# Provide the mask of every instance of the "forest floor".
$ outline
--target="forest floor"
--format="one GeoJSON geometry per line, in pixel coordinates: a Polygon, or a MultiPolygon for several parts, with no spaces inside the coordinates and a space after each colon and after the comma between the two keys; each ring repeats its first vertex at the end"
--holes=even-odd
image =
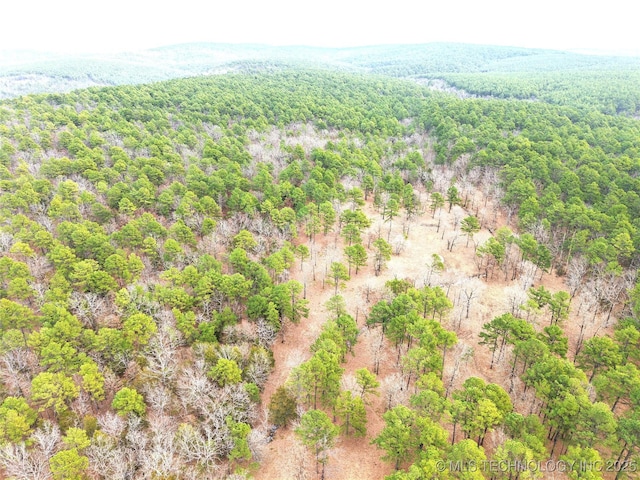
{"type": "MultiPolygon", "coordinates": [[[[373,336],[366,326],[366,315],[373,304],[383,295],[385,282],[394,279],[411,279],[417,287],[423,287],[428,270],[427,264],[435,252],[444,258],[445,271],[430,278],[432,285],[447,285],[454,307],[447,319],[442,320],[445,327],[456,332],[459,342],[446,357],[443,379],[450,391],[459,388],[466,378],[474,376],[499,384],[508,391],[513,390],[512,399],[516,410],[527,415],[535,403],[533,397],[519,394],[522,390],[519,379],[509,380],[509,357],[498,359],[493,369],[489,369],[491,354],[487,348],[477,344],[483,324],[510,310],[508,296],[515,290],[527,291],[521,278],[505,281],[500,273],[489,279],[478,279],[474,241],[468,243],[461,233],[452,251],[447,251],[447,243],[454,234],[454,223],[476,212],[455,206],[449,212],[445,206],[434,218],[429,210],[413,220],[404,250],[398,255],[393,255],[380,276],[375,276],[371,261],[348,281],[345,288],[337,292],[345,298],[348,312],[357,320],[361,333],[353,355],[347,354],[344,376],[348,378],[357,369],[366,367],[373,371],[373,359],[370,346],[373,336]],[[463,289],[476,292],[466,319],[466,304],[461,293],[463,289]],[[373,292],[366,301],[365,291],[373,292]]],[[[292,277],[305,284],[310,313],[300,324],[287,326],[284,342],[279,338],[273,346],[275,365],[263,393],[264,411],[274,391],[285,383],[292,369],[311,356],[310,348],[328,316],[324,305],[335,292],[334,288],[323,283],[323,273],[330,262],[342,260],[343,242],[335,233],[317,237],[313,246],[311,259],[293,268],[292,277]]],[[[340,437],[330,455],[326,470],[326,479],[380,479],[394,471],[392,465],[380,459],[384,452],[371,443],[384,426],[383,415],[387,401],[382,394],[372,398],[367,408],[367,434],[364,438],[340,437]]],[[[315,462],[297,440],[292,427],[278,430],[274,440],[267,445],[255,477],[259,480],[315,478],[315,462]]],[[[378,376],[382,390],[386,381],[399,370],[396,361],[397,355],[393,346],[387,345],[378,376]]],[[[567,290],[562,278],[555,274],[537,274],[534,285],[543,285],[551,291],[567,290]]],[[[372,221],[371,231],[381,231],[387,237],[388,223],[383,224],[379,213],[368,203],[364,210],[372,221]]],[[[503,434],[496,431],[486,437],[485,446],[488,453],[503,440],[503,434]]],[[[402,219],[396,218],[391,227],[390,243],[402,238],[402,219]]],[[[577,322],[573,314],[564,328],[570,338],[576,338],[577,322]]],[[[472,238],[478,246],[492,235],[484,228],[472,238]]],[[[492,229],[505,225],[505,219],[495,214],[492,229]]],[[[539,330],[548,324],[543,316],[534,320],[539,330]]],[[[494,216],[494,206],[488,204],[483,210],[494,216]]],[[[573,357],[574,342],[570,341],[569,358],[573,357]]]]}

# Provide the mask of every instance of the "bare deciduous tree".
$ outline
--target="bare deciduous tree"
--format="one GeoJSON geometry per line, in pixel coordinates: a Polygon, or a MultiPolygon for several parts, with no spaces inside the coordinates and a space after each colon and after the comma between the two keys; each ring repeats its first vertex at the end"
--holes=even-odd
{"type": "Polygon", "coordinates": [[[145,395],[145,403],[149,406],[151,410],[161,414],[170,408],[173,400],[173,394],[168,388],[161,384],[154,382],[146,382],[143,387],[143,391],[145,395]]]}
{"type": "Polygon", "coordinates": [[[403,377],[398,373],[394,373],[382,379],[380,388],[385,402],[385,410],[389,410],[398,405],[406,403],[409,397],[409,392],[405,387],[403,377]]]}
{"type": "Polygon", "coordinates": [[[198,359],[193,365],[183,370],[180,374],[177,381],[177,388],[179,395],[179,399],[186,410],[192,409],[196,411],[201,412],[205,410],[206,404],[210,402],[212,397],[216,397],[218,388],[206,377],[204,359],[198,359]]]}
{"type": "Polygon", "coordinates": [[[177,426],[173,418],[162,415],[150,415],[148,419],[149,425],[150,444],[141,458],[141,465],[144,472],[152,478],[167,478],[179,474],[181,463],[176,453],[176,447],[174,441],[177,426]]]}
{"type": "Polygon", "coordinates": [[[361,388],[358,385],[356,379],[354,375],[345,373],[341,380],[341,391],[350,391],[355,396],[360,393],[361,388]]]}
{"type": "Polygon", "coordinates": [[[60,430],[57,424],[52,423],[46,420],[43,425],[32,434],[31,439],[39,448],[42,453],[48,458],[49,458],[57,451],[61,438],[60,430]]]}
{"type": "Polygon", "coordinates": [[[312,458],[310,451],[299,442],[295,442],[290,447],[284,460],[283,471],[282,473],[284,477],[299,480],[309,480],[313,477],[312,472],[312,467],[315,462],[312,458]]]}
{"type": "Polygon", "coordinates": [[[262,388],[266,382],[271,371],[271,361],[266,350],[257,350],[252,356],[251,362],[245,371],[245,376],[247,380],[255,384],[260,388],[262,388]]]}
{"type": "Polygon", "coordinates": [[[572,300],[582,287],[587,279],[586,277],[588,272],[589,267],[587,258],[580,256],[581,257],[575,256],[571,258],[567,270],[566,283],[569,288],[570,299],[572,300]]]}
{"type": "Polygon", "coordinates": [[[90,395],[84,391],[80,391],[78,397],[71,403],[71,408],[79,417],[83,417],[92,411],[92,403],[90,395]]]}
{"type": "MultiPolygon", "coordinates": [[[[28,283],[33,292],[33,300],[35,304],[38,308],[42,307],[46,301],[45,295],[48,290],[48,286],[41,282],[34,281],[28,283]]],[[[44,278],[42,277],[34,277],[37,278],[44,278]]]]}
{"type": "Polygon", "coordinates": [[[10,249],[13,244],[13,237],[10,233],[6,232],[0,232],[0,253],[8,253],[10,249]]]}
{"type": "Polygon", "coordinates": [[[364,341],[368,346],[373,362],[373,371],[377,374],[379,373],[380,365],[386,358],[385,342],[385,337],[381,327],[375,327],[363,331],[364,341]]]}
{"type": "Polygon", "coordinates": [[[504,289],[505,297],[505,306],[513,316],[520,317],[521,310],[521,306],[526,302],[528,298],[527,293],[517,286],[509,286],[504,289]]]}
{"type": "Polygon", "coordinates": [[[449,378],[446,383],[445,392],[445,398],[448,398],[463,365],[471,359],[473,355],[473,350],[470,346],[459,343],[454,348],[454,352],[453,357],[456,359],[451,367],[450,372],[443,372],[443,377],[448,373],[449,378]]]}
{"type": "Polygon", "coordinates": [[[255,324],[255,329],[259,344],[265,348],[271,348],[277,337],[278,333],[276,329],[270,324],[266,320],[259,318],[255,324]]]}
{"type": "Polygon", "coordinates": [[[118,445],[116,440],[106,435],[98,433],[93,437],[91,445],[86,449],[85,453],[89,459],[89,472],[95,478],[107,480],[127,480],[134,477],[136,466],[132,450],[118,445]]]}
{"type": "Polygon", "coordinates": [[[38,368],[38,359],[34,352],[29,349],[20,347],[9,350],[0,357],[0,375],[6,388],[11,395],[18,396],[29,396],[32,376],[35,374],[38,368]]]}
{"type": "MultiPolygon", "coordinates": [[[[460,235],[458,231],[454,231],[448,236],[447,243],[447,250],[451,252],[452,252],[453,249],[459,236],[460,235]]],[[[444,232],[443,230],[443,234],[444,236],[444,232]]]]}
{"type": "Polygon", "coordinates": [[[112,412],[108,411],[104,413],[97,416],[97,420],[101,431],[106,434],[114,438],[119,438],[125,430],[126,426],[126,421],[120,416],[112,412]]]}
{"type": "Polygon", "coordinates": [[[599,313],[600,307],[597,295],[591,291],[594,285],[590,282],[584,286],[584,291],[576,296],[578,303],[577,318],[579,318],[579,332],[575,347],[575,355],[577,356],[581,350],[588,329],[596,323],[597,314],[599,313]],[[580,313],[585,310],[584,314],[580,313]]]}
{"type": "MultiPolygon", "coordinates": [[[[524,260],[520,263],[520,283],[523,290],[527,290],[534,285],[535,278],[538,267],[530,261],[524,260]]],[[[515,280],[518,270],[514,265],[514,272],[512,278],[515,280]]]]}
{"type": "Polygon", "coordinates": [[[161,323],[159,330],[151,339],[145,353],[145,357],[147,360],[147,365],[144,371],[145,376],[158,379],[162,383],[166,385],[175,375],[177,363],[176,355],[178,347],[185,341],[179,331],[167,323],[161,323]]]}
{"type": "Polygon", "coordinates": [[[365,283],[361,288],[360,286],[360,290],[365,299],[365,303],[369,303],[377,301],[377,297],[375,294],[376,290],[374,286],[370,283],[365,283]]]}
{"type": "Polygon", "coordinates": [[[208,469],[214,466],[224,453],[223,444],[217,441],[217,437],[211,435],[212,431],[210,428],[204,428],[202,432],[188,424],[183,424],[179,426],[175,439],[176,450],[185,463],[194,462],[200,466],[208,469]]]}
{"type": "Polygon", "coordinates": [[[253,428],[250,432],[247,438],[248,445],[254,461],[261,461],[264,456],[264,451],[269,441],[267,430],[267,426],[262,426],[258,428],[253,428]]]}
{"type": "Polygon", "coordinates": [[[405,250],[407,246],[407,242],[405,238],[402,236],[396,236],[393,241],[392,243],[393,251],[395,255],[400,255],[405,250]]]}
{"type": "Polygon", "coordinates": [[[482,289],[486,286],[481,281],[476,278],[467,278],[461,282],[460,289],[460,294],[464,305],[465,313],[465,319],[468,319],[470,314],[470,308],[474,300],[478,298],[482,289]]]}
{"type": "Polygon", "coordinates": [[[17,444],[8,443],[0,449],[0,466],[2,466],[3,472],[9,478],[13,478],[17,480],[47,480],[51,478],[51,473],[49,469],[49,464],[48,457],[39,450],[31,448],[27,448],[24,442],[17,444]]]}
{"type": "Polygon", "coordinates": [[[70,309],[85,326],[97,331],[98,325],[98,319],[106,313],[109,307],[106,297],[90,292],[81,293],[81,292],[74,291],[71,296],[69,304],[70,304],[70,309]]]}

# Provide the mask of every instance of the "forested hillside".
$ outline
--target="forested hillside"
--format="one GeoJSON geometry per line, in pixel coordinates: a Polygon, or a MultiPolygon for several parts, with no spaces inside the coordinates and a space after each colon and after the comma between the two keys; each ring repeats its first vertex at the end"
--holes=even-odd
{"type": "Polygon", "coordinates": [[[129,86],[95,87],[68,93],[23,96],[0,103],[0,464],[7,479],[230,478],[365,478],[369,473],[345,471],[346,455],[366,454],[367,463],[378,465],[369,478],[549,478],[549,468],[564,468],[570,478],[635,478],[640,446],[640,284],[636,283],[640,249],[640,131],[637,71],[524,75],[438,75],[454,92],[435,91],[432,75],[427,83],[362,73],[245,65],[245,72],[129,86]]]}
{"type": "Polygon", "coordinates": [[[626,112],[635,113],[628,109],[630,100],[636,108],[639,88],[636,76],[629,79],[629,73],[640,70],[640,60],[636,57],[587,55],[563,51],[497,46],[447,43],[436,43],[409,45],[386,45],[345,48],[332,48],[202,43],[192,43],[167,46],[148,50],[111,54],[88,54],[72,56],[59,54],[26,51],[14,52],[0,52],[0,98],[8,98],[31,93],[53,93],[94,86],[136,84],[203,75],[262,71],[287,67],[326,69],[360,74],[367,73],[403,78],[432,78],[443,79],[482,95],[505,96],[520,98],[540,97],[544,94],[557,98],[556,89],[576,95],[577,81],[586,92],[581,95],[588,105],[593,93],[603,94],[612,80],[616,84],[613,94],[607,92],[607,98],[623,102],[626,112]],[[591,78],[597,76],[594,89],[591,78]],[[569,72],[568,83],[563,80],[569,72]]]}

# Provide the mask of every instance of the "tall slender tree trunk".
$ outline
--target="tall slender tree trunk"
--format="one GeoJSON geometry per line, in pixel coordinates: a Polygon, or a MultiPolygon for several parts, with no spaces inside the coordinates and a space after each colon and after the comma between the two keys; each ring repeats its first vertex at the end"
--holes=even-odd
{"type": "Polygon", "coordinates": [[[550,453],[550,457],[554,457],[553,456],[559,437],[559,433],[557,430],[554,435],[553,440],[552,448],[550,453]]]}
{"type": "Polygon", "coordinates": [[[633,452],[633,448],[629,448],[627,452],[627,454],[622,462],[618,461],[616,465],[617,469],[617,473],[615,479],[615,480],[619,480],[620,476],[626,469],[627,464],[633,452]]]}

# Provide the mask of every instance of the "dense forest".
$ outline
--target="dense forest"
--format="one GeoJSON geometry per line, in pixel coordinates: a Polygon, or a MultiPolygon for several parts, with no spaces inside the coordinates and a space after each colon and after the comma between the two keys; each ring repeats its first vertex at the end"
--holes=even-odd
{"type": "MultiPolygon", "coordinates": [[[[458,66],[413,47],[386,64],[378,50],[342,53],[343,71],[282,58],[237,63],[233,73],[17,97],[0,102],[0,465],[7,479],[270,478],[262,469],[272,440],[290,438],[312,462],[279,478],[353,478],[330,467],[341,454],[336,445],[374,447],[390,479],[550,478],[543,466],[560,465],[571,479],[635,478],[640,448],[640,288],[637,277],[640,252],[640,99],[637,59],[601,62],[568,53],[565,71],[560,53],[484,47],[480,51],[456,46],[458,66]],[[421,278],[400,276],[391,267],[421,227],[447,242],[445,250],[412,261],[422,268],[421,278]],[[322,318],[318,333],[281,382],[272,372],[282,367],[273,351],[291,346],[291,334],[312,318],[322,318]],[[504,292],[504,307],[495,307],[486,323],[473,306],[482,288],[504,292]],[[474,274],[463,277],[450,266],[451,252],[465,252],[474,274]],[[348,289],[362,275],[384,280],[380,288],[348,289]],[[366,365],[346,370],[366,342],[366,365]],[[316,291],[329,298],[318,311],[311,295],[316,291]],[[382,420],[374,433],[367,428],[374,416],[382,420]],[[465,364],[479,363],[473,375],[465,375],[465,364]],[[480,322],[478,334],[467,334],[473,321],[480,322]]],[[[283,468],[293,449],[276,453],[283,468]]]]}

